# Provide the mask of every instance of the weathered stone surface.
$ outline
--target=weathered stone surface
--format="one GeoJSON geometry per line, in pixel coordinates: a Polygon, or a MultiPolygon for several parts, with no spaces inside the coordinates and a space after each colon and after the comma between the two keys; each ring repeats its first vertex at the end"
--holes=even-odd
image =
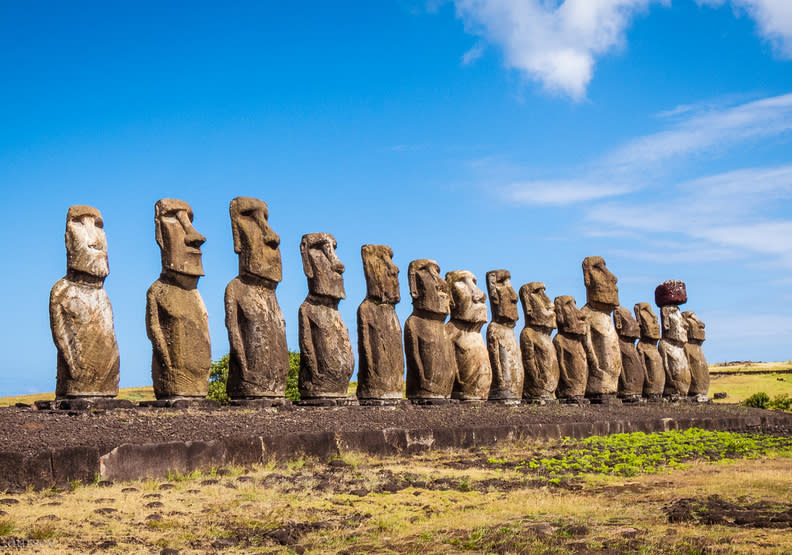
{"type": "Polygon", "coordinates": [[[558,332],[552,341],[556,350],[559,367],[559,384],[557,390],[557,397],[566,399],[580,397],[585,395],[588,375],[588,354],[591,350],[588,325],[580,310],[576,307],[575,300],[572,296],[560,296],[555,298],[554,303],[558,332]]]}
{"type": "Polygon", "coordinates": [[[211,352],[207,311],[197,288],[197,282],[203,274],[200,247],[206,240],[192,225],[193,211],[186,202],[175,199],[161,199],[155,205],[155,224],[156,240],[161,249],[162,271],[159,279],[152,284],[147,293],[146,320],[147,334],[152,344],[152,373],[155,396],[159,399],[206,396],[211,362],[211,352]]]}
{"type": "Polygon", "coordinates": [[[613,316],[615,328],[619,337],[619,342],[622,364],[622,372],[619,378],[618,396],[622,398],[633,398],[642,396],[646,371],[642,359],[637,350],[635,342],[640,336],[640,330],[638,322],[633,317],[629,310],[619,305],[614,311],[613,316]]]}
{"type": "Polygon", "coordinates": [[[496,401],[519,400],[522,396],[524,380],[524,373],[521,354],[514,330],[518,318],[517,303],[518,299],[510,280],[510,273],[506,270],[493,270],[486,273],[487,286],[493,320],[487,325],[486,336],[487,346],[492,374],[492,382],[488,399],[496,401]]]}
{"type": "Polygon", "coordinates": [[[309,293],[298,312],[300,353],[299,391],[302,399],[346,397],[350,378],[354,370],[354,357],[347,329],[338,310],[338,302],[345,297],[343,278],[344,266],[335,254],[337,243],[333,236],[327,233],[311,233],[303,236],[300,247],[305,275],[308,279],[309,293]]]}
{"type": "Polygon", "coordinates": [[[586,397],[596,397],[616,394],[618,390],[618,383],[622,368],[619,340],[610,313],[619,305],[617,278],[606,268],[604,258],[593,256],[585,258],[582,265],[587,297],[587,303],[581,310],[588,324],[593,354],[588,357],[589,372],[586,390],[586,397]]]}
{"type": "Polygon", "coordinates": [[[411,262],[408,271],[409,284],[413,307],[412,313],[405,323],[404,334],[404,341],[406,360],[406,395],[410,400],[446,399],[450,398],[455,380],[455,361],[453,347],[446,333],[444,322],[450,311],[449,289],[446,282],[439,274],[439,266],[434,260],[420,259],[411,262]]]}
{"type": "Polygon", "coordinates": [[[655,398],[663,394],[665,386],[665,372],[662,359],[659,353],[657,343],[661,336],[660,327],[656,316],[652,310],[649,303],[642,302],[634,305],[634,312],[640,327],[640,339],[637,345],[637,350],[642,359],[645,371],[643,393],[644,397],[655,398]]]}
{"type": "Polygon", "coordinates": [[[56,398],[89,397],[114,397],[118,392],[120,360],[114,328],[111,304],[102,284],[108,274],[107,246],[102,217],[99,211],[89,206],[74,205],[67,212],[65,239],[67,254],[67,274],[52,287],[49,303],[50,324],[52,335],[57,351],[57,369],[56,398]]]}
{"type": "Polygon", "coordinates": [[[239,256],[239,275],[228,284],[225,291],[225,321],[228,332],[230,350],[227,392],[232,399],[273,398],[283,398],[289,369],[289,360],[285,329],[285,322],[276,297],[275,290],[282,277],[282,267],[279,246],[280,238],[268,225],[268,206],[261,200],[248,197],[236,197],[231,201],[229,209],[234,242],[234,250],[239,256]]]}
{"type": "Polygon", "coordinates": [[[393,252],[390,247],[383,245],[362,245],[361,253],[367,286],[367,296],[357,310],[358,352],[358,378],[357,397],[362,400],[402,399],[404,384],[404,351],[402,343],[402,330],[394,307],[400,300],[398,275],[400,269],[392,262],[393,252]]]}
{"type": "Polygon", "coordinates": [[[705,324],[698,319],[693,311],[687,311],[682,313],[688,340],[685,346],[685,350],[690,368],[691,380],[688,395],[693,396],[706,396],[708,393],[710,382],[709,372],[707,362],[702,349],[702,344],[706,339],[705,324]]]}
{"type": "Polygon", "coordinates": [[[452,394],[453,398],[467,401],[488,399],[492,379],[492,373],[486,344],[480,332],[481,328],[487,320],[486,295],[478,288],[475,276],[469,271],[461,270],[446,273],[446,278],[451,294],[451,318],[445,326],[447,335],[453,346],[456,365],[456,375],[452,394]]]}
{"type": "Polygon", "coordinates": [[[684,349],[687,342],[687,335],[682,316],[677,305],[668,305],[661,308],[662,337],[660,340],[658,350],[662,359],[666,377],[664,394],[686,396],[689,390],[691,379],[690,366],[684,349]]]}
{"type": "Polygon", "coordinates": [[[658,307],[683,304],[687,302],[686,286],[684,282],[677,280],[669,280],[656,287],[655,291],[655,302],[658,307]]]}
{"type": "Polygon", "coordinates": [[[551,333],[556,327],[556,315],[553,304],[546,294],[544,282],[531,282],[520,287],[520,297],[524,312],[526,325],[520,336],[520,344],[525,375],[523,397],[532,400],[549,400],[555,398],[555,392],[558,387],[560,376],[560,369],[556,350],[551,339],[551,333]]]}

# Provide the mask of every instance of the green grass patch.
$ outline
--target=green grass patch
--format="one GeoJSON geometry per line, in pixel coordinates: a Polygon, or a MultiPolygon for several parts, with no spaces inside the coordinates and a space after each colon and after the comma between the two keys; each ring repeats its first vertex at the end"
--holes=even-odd
{"type": "Polygon", "coordinates": [[[753,434],[710,431],[694,429],[647,434],[640,432],[591,437],[579,440],[566,438],[550,443],[542,456],[514,462],[488,461],[491,463],[537,473],[547,477],[550,483],[560,483],[559,479],[588,473],[627,476],[654,473],[684,466],[686,462],[698,460],[711,461],[740,458],[753,458],[770,454],[792,457],[792,438],[753,434]]]}
{"type": "Polygon", "coordinates": [[[779,395],[792,396],[792,374],[772,374],[748,374],[726,375],[711,374],[710,397],[717,392],[723,392],[727,393],[727,398],[715,402],[732,403],[737,403],[745,400],[756,393],[765,392],[769,395],[771,399],[779,395]]]}

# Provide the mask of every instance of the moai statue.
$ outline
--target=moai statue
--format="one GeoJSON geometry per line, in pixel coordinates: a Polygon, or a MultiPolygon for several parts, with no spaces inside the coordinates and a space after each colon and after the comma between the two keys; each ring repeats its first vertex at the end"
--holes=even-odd
{"type": "Polygon", "coordinates": [[[587,298],[587,303],[581,310],[589,326],[589,333],[595,356],[588,359],[589,369],[586,396],[594,403],[612,402],[618,391],[618,383],[622,370],[621,355],[618,338],[611,315],[612,311],[619,305],[617,279],[607,268],[602,257],[592,256],[584,259],[582,265],[587,298]]]}
{"type": "Polygon", "coordinates": [[[236,197],[231,202],[229,208],[235,252],[239,255],[239,274],[227,286],[225,292],[225,321],[228,332],[230,351],[227,391],[232,400],[264,398],[283,401],[289,369],[289,359],[284,319],[276,298],[275,290],[282,277],[282,267],[279,246],[280,238],[268,225],[268,209],[266,203],[256,198],[236,197]]]}
{"type": "Polygon", "coordinates": [[[556,350],[551,339],[551,333],[556,327],[556,315],[553,304],[546,294],[544,282],[531,282],[520,287],[520,296],[525,317],[525,327],[520,334],[520,343],[525,377],[523,397],[531,403],[544,404],[555,399],[555,392],[559,385],[560,371],[556,350]]]}
{"type": "Polygon", "coordinates": [[[450,311],[449,289],[447,283],[439,274],[439,266],[434,260],[420,259],[411,262],[408,271],[408,278],[413,307],[412,313],[405,323],[404,334],[404,342],[406,358],[406,393],[408,398],[415,403],[431,403],[449,399],[454,385],[456,364],[452,344],[447,335],[444,322],[450,311]]]}
{"type": "Polygon", "coordinates": [[[51,331],[57,351],[57,369],[56,398],[79,398],[114,397],[118,394],[119,376],[119,353],[114,330],[112,308],[103,284],[109,272],[107,256],[107,248],[102,216],[98,210],[89,206],[74,205],[67,211],[65,239],[67,254],[67,274],[55,283],[51,291],[49,305],[51,331]]]}
{"type": "Polygon", "coordinates": [[[564,402],[576,402],[580,404],[587,404],[590,400],[584,399],[588,374],[588,356],[592,351],[589,334],[588,325],[581,310],[577,308],[573,296],[557,296],[554,301],[554,307],[558,329],[553,341],[556,350],[559,367],[559,384],[557,390],[557,397],[564,402]]]}
{"type": "Polygon", "coordinates": [[[203,398],[207,395],[211,360],[211,351],[207,311],[197,288],[198,279],[204,275],[200,248],[206,239],[192,226],[193,214],[191,207],[185,201],[174,199],[160,199],[155,205],[155,230],[156,240],[161,250],[162,271],[159,279],[152,284],[147,293],[146,318],[147,334],[153,347],[152,372],[155,397],[159,400],[186,398],[203,398]]]}
{"type": "Polygon", "coordinates": [[[304,272],[308,280],[309,292],[298,313],[300,354],[299,390],[302,400],[334,401],[347,398],[348,384],[354,370],[354,357],[347,329],[338,310],[338,302],[345,297],[343,278],[344,266],[334,253],[337,246],[334,236],[327,233],[311,233],[303,236],[300,245],[304,272]]]}
{"type": "Polygon", "coordinates": [[[673,400],[686,397],[688,393],[691,381],[690,368],[685,349],[687,338],[684,322],[678,306],[688,301],[684,282],[672,280],[664,282],[655,289],[655,302],[661,309],[661,317],[662,335],[658,348],[663,364],[666,376],[664,395],[673,400]]]}
{"type": "Polygon", "coordinates": [[[404,379],[404,352],[402,344],[402,331],[395,309],[395,304],[400,303],[399,282],[399,268],[392,262],[393,252],[389,246],[368,244],[361,247],[361,253],[367,287],[367,297],[360,305],[357,312],[358,352],[358,385],[356,394],[362,404],[396,402],[402,398],[404,379]]]}
{"type": "Polygon", "coordinates": [[[614,325],[618,335],[622,364],[622,372],[619,378],[618,396],[625,402],[634,403],[641,402],[646,371],[642,359],[637,350],[635,343],[640,336],[640,328],[638,323],[632,316],[629,310],[619,305],[613,312],[614,325]]]}
{"type": "Polygon", "coordinates": [[[643,395],[649,402],[656,402],[661,400],[665,385],[665,371],[663,367],[663,362],[658,350],[657,343],[661,337],[660,328],[657,317],[652,310],[650,303],[642,302],[634,305],[634,313],[640,327],[640,338],[637,346],[637,350],[642,359],[645,371],[643,390],[643,395]]]}
{"type": "Polygon", "coordinates": [[[489,394],[489,400],[506,404],[519,404],[523,393],[524,375],[521,354],[514,330],[518,317],[517,303],[518,297],[511,284],[510,273],[506,270],[493,270],[486,273],[486,280],[492,315],[492,319],[487,326],[486,334],[487,346],[492,374],[492,382],[489,394]]]}
{"type": "Polygon", "coordinates": [[[688,396],[700,403],[708,401],[708,393],[710,382],[709,372],[707,362],[702,349],[702,344],[706,339],[705,324],[698,319],[693,311],[687,311],[682,313],[687,335],[687,342],[685,346],[685,350],[689,364],[691,375],[691,381],[688,396]]]}
{"type": "Polygon", "coordinates": [[[480,332],[482,326],[487,322],[486,295],[478,288],[475,276],[469,271],[461,270],[446,273],[446,278],[451,294],[451,318],[445,326],[447,335],[453,346],[456,365],[456,375],[451,397],[464,401],[485,401],[488,397],[492,380],[492,373],[486,344],[480,332]]]}

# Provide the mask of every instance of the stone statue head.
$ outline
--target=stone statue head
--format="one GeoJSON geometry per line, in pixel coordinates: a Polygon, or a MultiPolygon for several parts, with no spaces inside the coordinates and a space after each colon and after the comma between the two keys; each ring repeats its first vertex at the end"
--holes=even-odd
{"type": "Polygon", "coordinates": [[[398,282],[399,268],[392,262],[393,252],[390,246],[366,244],[361,247],[361,253],[367,288],[367,298],[380,303],[396,304],[400,302],[399,281],[398,282]]]}
{"type": "Polygon", "coordinates": [[[303,264],[303,269],[308,281],[309,292],[314,295],[328,297],[334,299],[345,299],[345,293],[343,279],[343,274],[345,267],[338,258],[335,252],[337,245],[335,238],[330,233],[310,233],[302,236],[300,247],[303,264]]]}
{"type": "Polygon", "coordinates": [[[414,308],[420,310],[441,315],[448,315],[450,310],[449,288],[446,282],[439,274],[439,265],[434,260],[426,259],[418,259],[411,262],[408,268],[408,276],[409,286],[414,308]]]}
{"type": "Polygon", "coordinates": [[[584,259],[582,264],[584,279],[584,284],[586,288],[587,304],[605,309],[613,310],[619,303],[617,282],[617,278],[607,269],[604,258],[596,256],[592,256],[584,259]]]}
{"type": "Polygon", "coordinates": [[[190,276],[203,276],[201,245],[206,241],[205,237],[196,231],[192,224],[193,218],[193,212],[189,204],[181,200],[165,198],[158,201],[155,205],[155,233],[157,244],[161,247],[162,271],[169,271],[190,276]]]}
{"type": "Polygon", "coordinates": [[[684,311],[682,314],[688,338],[688,341],[697,341],[702,342],[706,340],[705,324],[699,320],[693,311],[684,311]]]}
{"type": "Polygon", "coordinates": [[[578,336],[582,336],[588,334],[588,326],[581,311],[577,308],[575,300],[572,296],[563,295],[555,298],[554,303],[554,308],[559,331],[565,333],[578,336]]]}
{"type": "Polygon", "coordinates": [[[516,293],[512,286],[510,279],[510,272],[507,270],[493,270],[486,273],[486,281],[492,314],[493,321],[514,324],[518,319],[517,302],[518,298],[516,293]]]}
{"type": "Polygon", "coordinates": [[[520,297],[526,321],[528,325],[552,329],[556,328],[556,314],[553,302],[551,302],[545,291],[545,284],[541,282],[531,282],[523,285],[520,289],[520,297]]]}
{"type": "Polygon", "coordinates": [[[231,201],[229,208],[235,252],[239,255],[239,274],[248,274],[278,283],[282,280],[282,269],[281,256],[279,248],[280,238],[268,225],[268,209],[265,202],[255,198],[247,197],[236,197],[231,201]]]}
{"type": "Polygon", "coordinates": [[[661,307],[662,338],[683,343],[687,343],[687,333],[685,327],[684,320],[678,306],[670,305],[661,307]]]}
{"type": "Polygon", "coordinates": [[[657,315],[653,312],[650,303],[642,302],[635,304],[634,309],[635,316],[639,324],[641,337],[650,340],[659,340],[661,337],[660,327],[658,322],[657,315]]]}
{"type": "Polygon", "coordinates": [[[619,306],[614,309],[613,316],[614,324],[617,334],[621,337],[629,340],[633,340],[640,337],[640,327],[638,323],[633,317],[629,310],[622,306],[619,306]]]}
{"type": "Polygon", "coordinates": [[[67,253],[67,270],[79,272],[98,278],[105,278],[109,273],[106,238],[103,228],[103,220],[99,211],[93,207],[81,205],[75,205],[68,208],[65,235],[65,241],[67,253]]]}
{"type": "Polygon", "coordinates": [[[472,272],[464,270],[447,272],[446,281],[451,292],[451,318],[459,321],[482,324],[487,322],[486,294],[477,287],[477,280],[472,272]]]}

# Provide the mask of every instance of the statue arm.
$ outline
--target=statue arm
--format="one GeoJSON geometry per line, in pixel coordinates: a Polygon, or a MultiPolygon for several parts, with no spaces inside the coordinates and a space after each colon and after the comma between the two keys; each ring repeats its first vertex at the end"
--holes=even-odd
{"type": "Polygon", "coordinates": [[[146,324],[147,334],[151,342],[155,354],[160,360],[162,364],[166,369],[171,370],[172,366],[170,355],[167,347],[167,343],[161,325],[159,317],[159,304],[153,291],[149,290],[147,294],[146,315],[146,324]]]}
{"type": "Polygon", "coordinates": [[[370,372],[375,371],[372,354],[372,346],[370,328],[367,320],[362,313],[365,309],[362,304],[358,309],[357,315],[359,363],[359,367],[365,367],[370,372]]]}
{"type": "Polygon", "coordinates": [[[423,362],[421,357],[420,338],[416,335],[412,325],[411,326],[409,321],[405,328],[405,349],[407,358],[412,361],[412,365],[415,370],[419,383],[424,384],[425,382],[425,374],[423,362]]]}
{"type": "Polygon", "coordinates": [[[238,363],[243,375],[247,375],[247,366],[246,353],[242,336],[239,326],[238,318],[239,314],[238,309],[238,305],[231,289],[231,283],[226,289],[224,301],[225,307],[225,323],[227,328],[230,346],[231,356],[235,358],[238,363]]]}
{"type": "Polygon", "coordinates": [[[311,323],[310,319],[306,313],[305,309],[301,306],[298,314],[300,354],[300,364],[301,368],[309,369],[312,377],[317,368],[317,363],[315,351],[313,343],[311,323]]]}
{"type": "Polygon", "coordinates": [[[534,347],[534,343],[527,329],[520,334],[520,345],[524,370],[526,374],[535,376],[537,374],[536,369],[536,364],[534,347]]]}
{"type": "MultiPolygon", "coordinates": [[[[56,284],[51,291],[49,310],[52,336],[58,352],[65,362],[70,373],[77,368],[73,351],[71,347],[72,343],[72,335],[70,327],[67,325],[66,318],[61,302],[57,299],[59,291],[57,291],[59,284],[56,284]]],[[[72,378],[77,378],[77,376],[72,376],[72,378]]]]}
{"type": "Polygon", "coordinates": [[[600,366],[600,364],[595,350],[593,344],[592,335],[590,330],[585,334],[583,344],[588,363],[589,373],[596,373],[597,377],[601,377],[604,373],[600,366]]]}
{"type": "Polygon", "coordinates": [[[486,337],[487,341],[487,348],[493,377],[498,376],[503,376],[502,352],[498,340],[495,335],[488,326],[486,337]]]}

